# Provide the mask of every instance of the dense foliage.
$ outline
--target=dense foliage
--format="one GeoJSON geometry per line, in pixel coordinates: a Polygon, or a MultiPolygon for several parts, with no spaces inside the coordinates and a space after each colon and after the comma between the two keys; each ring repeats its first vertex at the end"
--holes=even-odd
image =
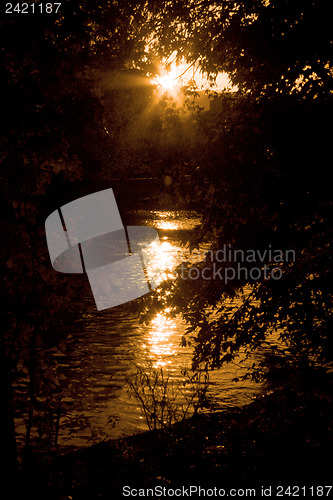
{"type": "Polygon", "coordinates": [[[1,318],[2,332],[0,345],[1,357],[1,431],[4,437],[2,451],[6,457],[5,461],[10,471],[16,459],[13,419],[13,395],[12,384],[18,377],[27,385],[28,401],[23,411],[27,418],[26,449],[29,448],[31,432],[37,426],[39,434],[43,437],[43,416],[50,421],[50,436],[54,443],[62,387],[56,373],[56,369],[50,348],[59,349],[65,333],[63,326],[77,317],[85,290],[82,280],[69,279],[51,270],[45,241],[44,222],[47,216],[60,205],[73,199],[73,188],[82,180],[90,180],[96,172],[96,163],[109,161],[110,140],[104,130],[102,105],[96,94],[94,64],[98,52],[99,65],[108,63],[108,69],[132,67],[134,56],[140,59],[139,36],[131,25],[133,19],[125,13],[132,6],[127,1],[102,9],[93,2],[63,2],[59,14],[15,14],[2,16],[0,27],[2,38],[1,65],[2,69],[1,92],[3,97],[1,123],[1,226],[4,239],[1,249],[1,273],[3,277],[1,292],[1,318]]]}
{"type": "MultiPolygon", "coordinates": [[[[250,350],[264,345],[272,331],[285,342],[285,354],[297,366],[332,363],[331,327],[332,323],[332,257],[331,253],[332,229],[332,199],[329,187],[332,170],[330,162],[330,132],[329,117],[332,111],[332,36],[326,23],[330,16],[330,2],[293,2],[282,0],[266,2],[192,2],[186,7],[175,2],[165,2],[166,11],[157,24],[156,48],[162,53],[176,50],[190,61],[198,60],[202,68],[211,74],[223,70],[228,72],[238,91],[219,96],[220,103],[215,112],[203,113],[199,119],[201,136],[195,156],[192,160],[191,183],[188,190],[188,199],[203,212],[203,223],[191,244],[195,249],[204,241],[212,242],[214,252],[225,247],[263,252],[269,248],[281,250],[284,256],[279,264],[282,279],[248,278],[244,270],[237,279],[227,281],[215,274],[215,279],[189,279],[199,274],[189,268],[174,286],[174,293],[167,303],[176,313],[181,311],[189,323],[188,333],[196,343],[194,364],[206,363],[214,367],[231,360],[240,349],[250,350]],[[295,258],[288,262],[286,251],[293,249],[295,258]]],[[[237,263],[232,258],[221,262],[210,258],[201,264],[201,269],[208,265],[222,271],[229,267],[236,271],[237,263]]],[[[271,270],[275,262],[267,258],[261,263],[257,256],[256,263],[240,263],[249,270],[255,265],[262,269],[264,263],[271,270]]]]}

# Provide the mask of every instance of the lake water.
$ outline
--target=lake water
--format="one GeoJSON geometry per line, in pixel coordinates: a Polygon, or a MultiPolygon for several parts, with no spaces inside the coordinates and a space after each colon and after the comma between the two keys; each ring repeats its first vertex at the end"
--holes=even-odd
{"type": "MultiPolygon", "coordinates": [[[[60,380],[67,388],[61,399],[62,412],[59,423],[58,447],[82,447],[105,439],[116,438],[136,433],[148,429],[138,401],[128,395],[126,380],[134,374],[137,366],[162,367],[172,380],[178,380],[182,378],[181,370],[191,366],[192,347],[180,347],[180,341],[185,329],[185,324],[181,318],[169,319],[164,311],[157,313],[149,325],[140,324],[138,313],[128,313],[128,308],[120,307],[104,310],[103,312],[85,313],[71,330],[62,353],[56,353],[59,368],[60,380]]],[[[134,215],[136,224],[153,226],[159,230],[160,243],[155,249],[157,261],[162,272],[162,278],[168,276],[173,269],[184,260],[196,260],[195,254],[190,255],[184,245],[187,237],[196,225],[200,224],[200,216],[194,212],[150,211],[137,211],[134,215]]],[[[261,386],[250,381],[232,382],[233,378],[240,377],[253,362],[253,358],[240,366],[238,361],[211,373],[208,394],[210,399],[218,409],[249,404],[261,390],[261,386]]],[[[25,432],[25,425],[22,417],[16,419],[18,435],[23,439],[25,432]]],[[[260,357],[263,353],[257,353],[254,357],[260,357]]]]}

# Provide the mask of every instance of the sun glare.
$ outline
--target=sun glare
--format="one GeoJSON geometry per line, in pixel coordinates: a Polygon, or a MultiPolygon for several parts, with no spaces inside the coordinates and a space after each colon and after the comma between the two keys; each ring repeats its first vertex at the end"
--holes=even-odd
{"type": "Polygon", "coordinates": [[[213,84],[208,80],[208,76],[200,71],[198,63],[186,63],[185,59],[175,63],[176,51],[160,63],[160,74],[149,81],[153,84],[157,86],[158,92],[163,94],[168,93],[175,98],[179,99],[182,87],[190,84],[195,87],[199,92],[211,89],[216,92],[226,91],[234,91],[238,89],[231,84],[228,74],[223,72],[217,74],[215,84],[213,84]],[[169,64],[170,59],[174,60],[169,64]]]}
{"type": "Polygon", "coordinates": [[[158,86],[163,88],[165,90],[170,90],[177,86],[177,75],[172,71],[169,72],[163,75],[158,76],[152,80],[152,83],[158,86]]]}

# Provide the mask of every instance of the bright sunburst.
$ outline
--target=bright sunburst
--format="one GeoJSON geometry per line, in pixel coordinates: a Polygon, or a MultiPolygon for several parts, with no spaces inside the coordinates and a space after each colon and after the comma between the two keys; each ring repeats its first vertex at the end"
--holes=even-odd
{"type": "Polygon", "coordinates": [[[213,86],[209,80],[207,75],[200,71],[198,63],[188,63],[183,59],[179,61],[175,61],[177,53],[175,52],[167,58],[162,60],[159,69],[159,75],[150,80],[152,84],[157,86],[159,94],[169,93],[173,98],[179,99],[180,92],[182,87],[190,84],[200,91],[211,89],[217,92],[221,92],[222,90],[235,91],[236,87],[231,85],[231,82],[227,73],[217,73],[215,84],[213,86]]]}
{"type": "Polygon", "coordinates": [[[152,83],[158,86],[163,88],[165,90],[169,90],[174,89],[177,85],[177,74],[173,71],[169,71],[171,72],[166,73],[163,75],[158,76],[152,80],[152,83]]]}

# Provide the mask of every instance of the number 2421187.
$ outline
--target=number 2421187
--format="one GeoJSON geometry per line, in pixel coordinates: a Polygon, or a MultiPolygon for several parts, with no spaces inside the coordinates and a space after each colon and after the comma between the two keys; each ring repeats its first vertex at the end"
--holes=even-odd
{"type": "Polygon", "coordinates": [[[62,3],[5,3],[5,14],[21,14],[38,13],[43,14],[43,13],[47,14],[58,13],[62,3]]]}

